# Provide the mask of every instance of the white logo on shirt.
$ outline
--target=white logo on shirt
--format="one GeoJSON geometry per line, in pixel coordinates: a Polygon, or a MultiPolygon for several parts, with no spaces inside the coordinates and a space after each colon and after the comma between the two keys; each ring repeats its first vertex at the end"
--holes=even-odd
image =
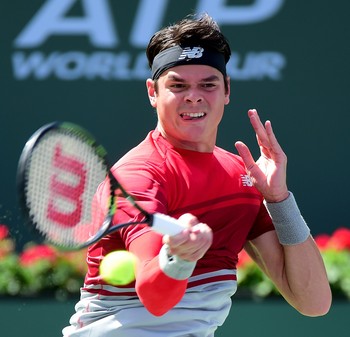
{"type": "Polygon", "coordinates": [[[241,176],[240,174],[243,186],[245,186],[252,187],[253,185],[253,184],[249,176],[250,175],[245,175],[241,174],[241,176]]]}
{"type": "Polygon", "coordinates": [[[189,59],[198,58],[202,57],[204,49],[201,47],[197,47],[189,48],[191,47],[187,47],[185,48],[184,48],[180,56],[179,55],[179,60],[183,60],[187,58],[189,59]]]}

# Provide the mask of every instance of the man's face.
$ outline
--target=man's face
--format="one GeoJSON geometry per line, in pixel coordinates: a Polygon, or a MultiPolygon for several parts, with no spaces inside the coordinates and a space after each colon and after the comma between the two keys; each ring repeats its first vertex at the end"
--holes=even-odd
{"type": "Polygon", "coordinates": [[[205,65],[184,65],[171,68],[162,74],[158,80],[158,89],[156,93],[153,80],[147,80],[147,87],[151,105],[157,110],[158,118],[158,127],[163,136],[172,144],[176,147],[188,149],[203,152],[211,152],[216,142],[217,130],[223,115],[225,105],[229,103],[229,94],[230,90],[225,91],[224,79],[222,73],[215,68],[205,65]]]}

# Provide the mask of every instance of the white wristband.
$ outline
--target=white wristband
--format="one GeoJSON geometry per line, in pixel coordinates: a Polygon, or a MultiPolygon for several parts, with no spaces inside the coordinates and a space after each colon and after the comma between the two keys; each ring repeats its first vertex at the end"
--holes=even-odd
{"type": "Polygon", "coordinates": [[[159,255],[159,264],[162,271],[168,276],[174,279],[181,280],[187,279],[191,276],[197,262],[186,261],[182,259],[175,255],[170,255],[168,249],[168,245],[165,244],[161,249],[159,255]]]}
{"type": "Polygon", "coordinates": [[[265,206],[271,218],[275,228],[279,241],[283,245],[293,245],[298,244],[304,242],[308,238],[310,234],[310,230],[303,218],[298,207],[293,194],[289,191],[289,197],[281,202],[271,203],[264,201],[265,206]]]}

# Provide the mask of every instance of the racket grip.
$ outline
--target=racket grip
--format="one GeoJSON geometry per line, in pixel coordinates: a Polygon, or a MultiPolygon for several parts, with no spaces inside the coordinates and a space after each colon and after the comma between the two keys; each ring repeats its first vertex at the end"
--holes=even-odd
{"type": "Polygon", "coordinates": [[[167,215],[159,213],[156,213],[152,214],[152,220],[151,225],[152,229],[161,234],[167,234],[171,236],[180,233],[184,228],[185,230],[185,226],[181,224],[178,220],[167,215]]]}

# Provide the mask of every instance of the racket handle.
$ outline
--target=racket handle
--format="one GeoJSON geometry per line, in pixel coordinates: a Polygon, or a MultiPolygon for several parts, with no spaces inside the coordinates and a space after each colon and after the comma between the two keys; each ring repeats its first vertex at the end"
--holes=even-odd
{"type": "Polygon", "coordinates": [[[185,226],[181,224],[178,220],[167,215],[159,213],[154,213],[152,216],[152,220],[151,225],[152,229],[159,233],[163,234],[167,234],[171,236],[180,233],[184,228],[185,230],[185,226]]]}

